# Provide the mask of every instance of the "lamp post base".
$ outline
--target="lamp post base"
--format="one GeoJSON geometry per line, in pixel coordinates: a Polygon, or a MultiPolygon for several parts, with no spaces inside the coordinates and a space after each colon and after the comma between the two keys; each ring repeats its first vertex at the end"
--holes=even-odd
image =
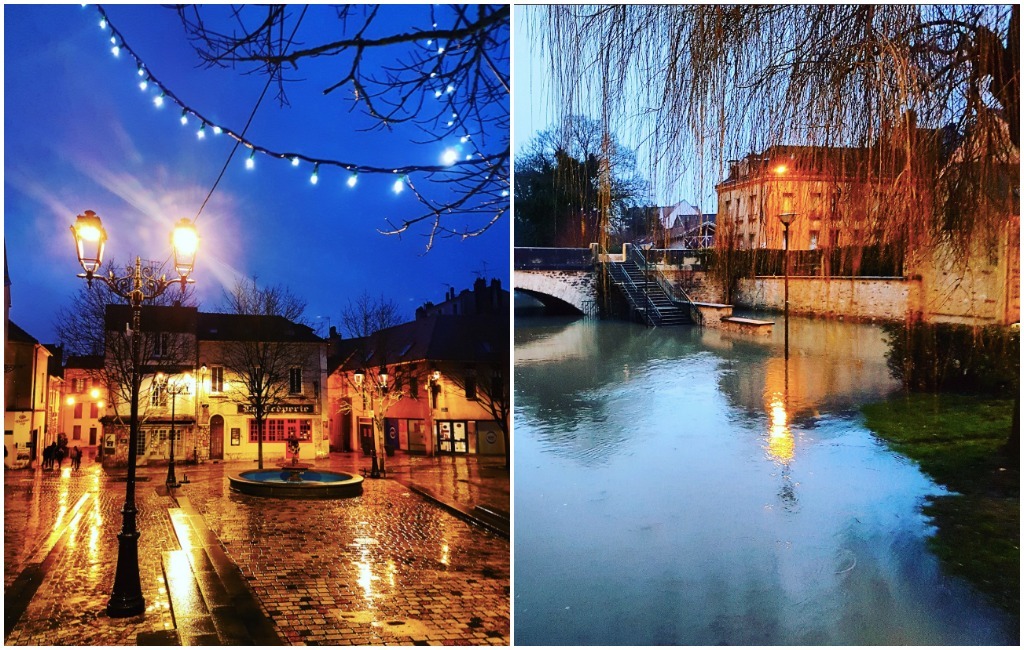
{"type": "Polygon", "coordinates": [[[141,591],[138,561],[138,545],[139,533],[122,531],[118,535],[119,542],[117,564],[113,592],[108,602],[106,611],[107,615],[113,618],[124,618],[138,615],[145,612],[145,601],[141,591]]]}

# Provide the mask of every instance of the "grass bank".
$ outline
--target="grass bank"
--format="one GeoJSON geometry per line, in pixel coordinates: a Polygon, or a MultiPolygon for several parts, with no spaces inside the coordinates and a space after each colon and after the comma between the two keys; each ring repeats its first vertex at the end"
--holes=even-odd
{"type": "Polygon", "coordinates": [[[932,519],[938,530],[928,543],[950,572],[964,577],[1006,611],[1019,616],[1020,588],[1020,529],[1019,462],[1008,459],[1001,451],[1011,427],[1014,399],[987,399],[947,395],[913,395],[863,407],[867,426],[896,451],[918,462],[922,470],[935,480],[957,494],[933,498],[924,508],[924,513],[932,519]]]}

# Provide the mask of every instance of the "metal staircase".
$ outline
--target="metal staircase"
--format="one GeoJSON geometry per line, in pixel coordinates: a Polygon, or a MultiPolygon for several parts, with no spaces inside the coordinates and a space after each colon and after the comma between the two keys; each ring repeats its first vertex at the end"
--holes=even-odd
{"type": "Polygon", "coordinates": [[[631,246],[624,262],[609,262],[610,278],[627,299],[633,309],[637,311],[648,326],[672,326],[688,324],[702,324],[700,312],[685,293],[680,289],[673,287],[662,278],[660,273],[648,268],[643,256],[635,246],[631,246]],[[650,272],[645,277],[645,268],[650,272]]]}

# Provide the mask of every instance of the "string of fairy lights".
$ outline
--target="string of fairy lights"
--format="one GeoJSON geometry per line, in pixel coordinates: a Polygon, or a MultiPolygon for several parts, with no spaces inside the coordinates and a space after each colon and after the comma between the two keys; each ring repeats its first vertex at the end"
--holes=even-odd
{"type": "MultiPolygon", "coordinates": [[[[458,143],[444,148],[438,165],[411,165],[389,168],[333,159],[311,157],[301,153],[276,151],[260,145],[223,124],[219,124],[188,104],[158,79],[142,59],[129,45],[123,35],[112,23],[101,5],[93,5],[99,15],[99,28],[110,34],[111,53],[116,59],[126,55],[135,63],[139,90],[150,95],[155,108],[162,109],[172,105],[181,111],[179,121],[184,126],[197,122],[196,140],[205,140],[209,135],[230,137],[250,151],[244,162],[246,170],[256,169],[256,154],[290,162],[292,166],[299,167],[304,163],[313,167],[308,181],[314,185],[319,184],[321,167],[338,168],[345,173],[345,184],[351,188],[357,186],[359,174],[387,174],[396,177],[390,189],[398,195],[410,183],[409,174],[416,171],[427,174],[450,171],[457,166],[487,162],[487,157],[479,151],[463,154],[464,147],[473,141],[468,132],[458,137],[458,143]]],[[[448,84],[434,89],[434,98],[442,100],[447,99],[457,91],[454,85],[448,84]]],[[[447,123],[448,128],[456,126],[459,117],[454,109],[447,123]]],[[[436,52],[438,57],[443,57],[447,49],[437,41],[436,52]]],[[[444,76],[435,71],[430,73],[430,79],[439,79],[444,76]]],[[[426,45],[432,48],[436,43],[428,38],[426,45]]],[[[507,197],[510,193],[504,189],[500,196],[507,197]]]]}

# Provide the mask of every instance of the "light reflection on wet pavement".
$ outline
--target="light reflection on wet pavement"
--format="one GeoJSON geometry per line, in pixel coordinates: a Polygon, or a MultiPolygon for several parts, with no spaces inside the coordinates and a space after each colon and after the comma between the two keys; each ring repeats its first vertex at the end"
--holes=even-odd
{"type": "MultiPolygon", "coordinates": [[[[280,638],[289,644],[509,644],[509,542],[456,518],[392,480],[367,481],[362,498],[323,501],[295,501],[249,497],[231,492],[225,473],[251,468],[251,462],[179,467],[191,480],[176,492],[199,513],[251,588],[280,638]]],[[[152,634],[175,627],[160,560],[167,550],[173,577],[188,570],[168,513],[177,504],[162,487],[166,467],[140,467],[137,493],[140,573],[148,612],[133,618],[112,620],[104,612],[113,580],[125,484],[104,474],[98,465],[85,461],[80,472],[5,471],[5,591],[22,575],[37,571],[43,580],[13,630],[7,630],[7,645],[124,645],[137,643],[139,633],[152,634]]],[[[438,493],[463,484],[442,470],[432,480],[426,471],[414,476],[438,493]]],[[[503,489],[462,487],[464,497],[508,499],[507,472],[503,489]]],[[[365,464],[363,459],[349,457],[340,462],[354,465],[365,464]]],[[[470,474],[481,471],[460,458],[470,474]]]]}
{"type": "Polygon", "coordinates": [[[872,326],[794,320],[789,364],[782,358],[781,333],[766,340],[687,328],[648,330],[620,322],[516,321],[516,518],[515,637],[518,644],[700,644],[1014,644],[1017,626],[959,579],[945,576],[925,543],[931,529],[919,510],[924,498],[941,491],[909,461],[885,448],[860,424],[859,404],[883,397],[897,387],[887,374],[881,332],[872,326]]]}

